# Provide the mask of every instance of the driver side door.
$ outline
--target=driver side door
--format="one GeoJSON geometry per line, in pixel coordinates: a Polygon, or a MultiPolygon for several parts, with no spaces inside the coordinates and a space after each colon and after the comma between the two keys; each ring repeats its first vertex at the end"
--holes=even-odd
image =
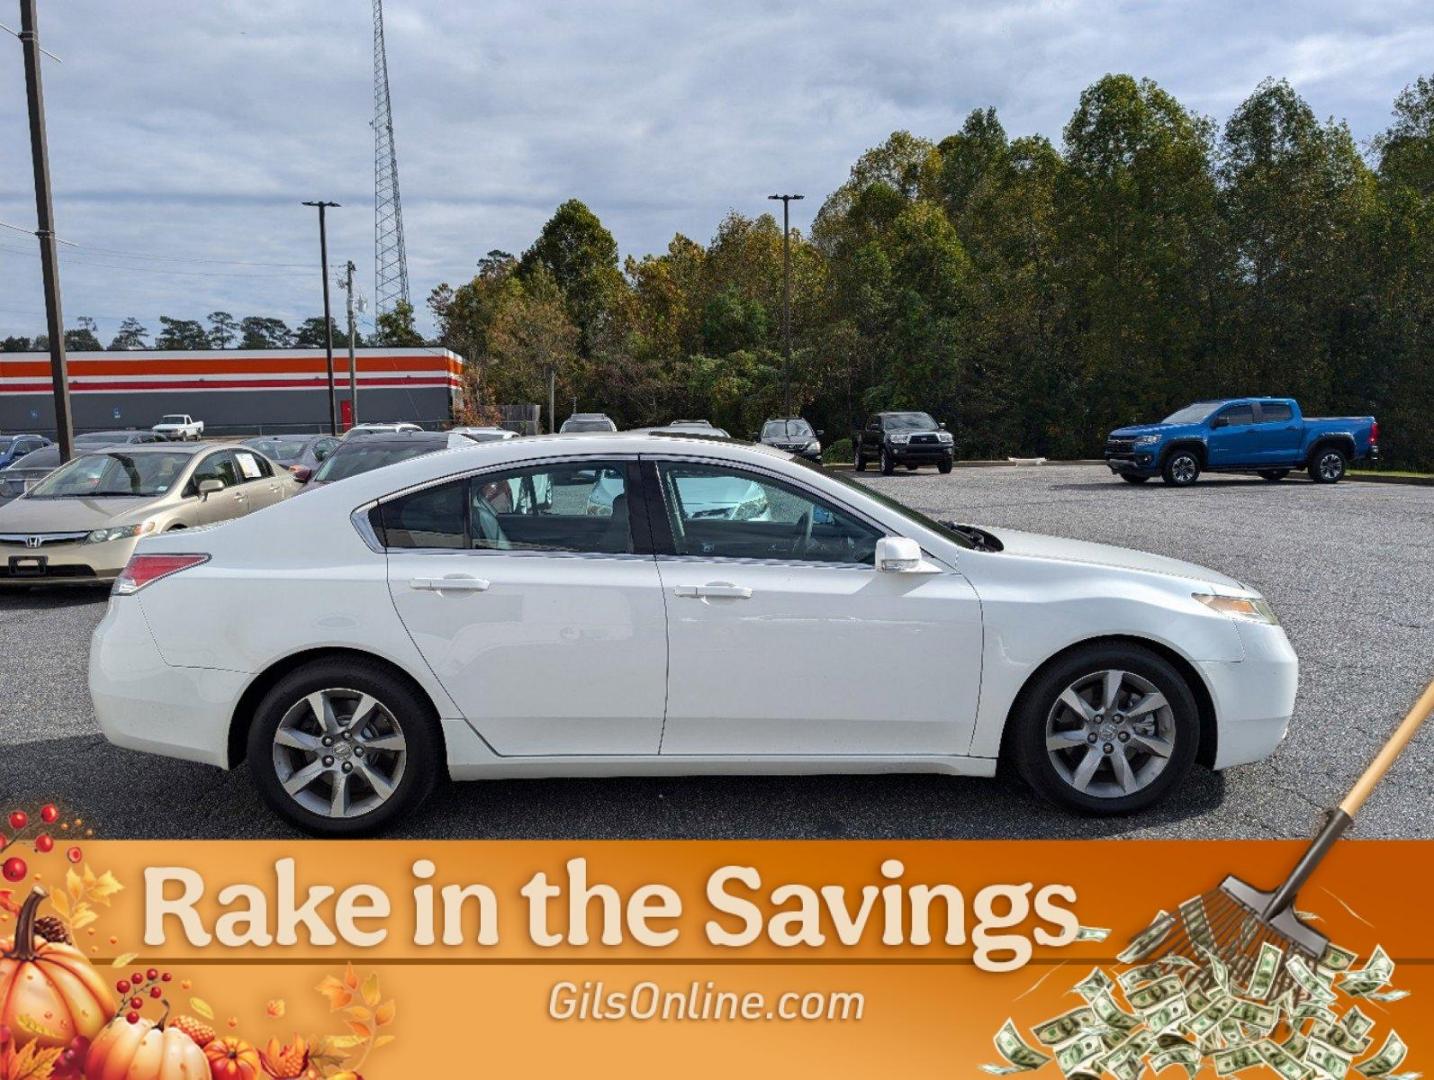
{"type": "Polygon", "coordinates": [[[969,748],[979,689],[982,642],[980,604],[970,584],[955,569],[932,574],[878,573],[874,568],[874,548],[886,530],[861,515],[785,478],[724,463],[670,459],[644,462],[647,487],[660,493],[650,499],[658,569],[668,605],[668,706],[661,747],[662,755],[802,756],[964,754],[969,748]]]}

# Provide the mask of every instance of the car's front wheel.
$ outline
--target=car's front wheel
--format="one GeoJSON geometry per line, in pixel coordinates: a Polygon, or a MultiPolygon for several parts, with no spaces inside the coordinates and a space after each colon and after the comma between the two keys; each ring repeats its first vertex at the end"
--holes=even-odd
{"type": "Polygon", "coordinates": [[[248,736],[248,762],[262,797],[278,813],[307,832],[327,836],[353,836],[371,833],[414,811],[430,793],[441,764],[441,743],[431,705],[402,680],[380,666],[340,660],[319,660],[284,676],[261,700],[248,736]]]}
{"type": "Polygon", "coordinates": [[[884,475],[889,476],[894,473],[895,465],[895,460],[889,449],[883,447],[880,452],[880,472],[884,475]]]}
{"type": "Polygon", "coordinates": [[[938,464],[938,471],[942,474],[948,474],[952,471],[953,463],[952,458],[944,458],[938,464]]]}
{"type": "Polygon", "coordinates": [[[1181,674],[1161,656],[1140,646],[1113,644],[1078,648],[1048,667],[1024,690],[1013,713],[1009,752],[1021,776],[1039,793],[1057,804],[1091,814],[1120,814],[1141,810],[1161,800],[1187,773],[1198,751],[1199,721],[1195,698],[1181,674]]]}
{"type": "Polygon", "coordinates": [[[855,452],[854,467],[856,472],[865,472],[867,463],[862,449],[859,444],[855,452]]]}
{"type": "Polygon", "coordinates": [[[1198,478],[1201,470],[1200,461],[1194,451],[1177,449],[1168,456],[1162,468],[1162,480],[1168,485],[1180,487],[1193,485],[1198,478]]]}

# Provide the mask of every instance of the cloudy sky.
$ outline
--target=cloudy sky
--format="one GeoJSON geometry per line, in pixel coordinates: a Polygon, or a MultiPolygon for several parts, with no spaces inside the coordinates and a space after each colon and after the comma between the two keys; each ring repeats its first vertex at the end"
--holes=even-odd
{"type": "MultiPolygon", "coordinates": [[[[908,0],[901,2],[665,2],[387,0],[388,49],[413,300],[418,308],[434,283],[464,280],[491,247],[521,252],[559,201],[576,195],[601,215],[627,255],[662,250],[675,231],[706,241],[727,209],[761,212],[772,190],[806,192],[793,220],[803,228],[858,154],[900,127],[940,139],[973,107],[995,105],[1011,135],[1038,131],[1057,140],[1082,88],[1110,70],[1153,77],[1188,106],[1221,121],[1265,75],[1287,76],[1320,115],[1346,119],[1362,143],[1386,126],[1393,96],[1418,75],[1434,73],[1434,7],[1425,1],[1359,4],[1296,0],[1189,3],[908,0]]],[[[93,315],[106,341],[126,314],[157,330],[159,314],[199,318],[216,309],[297,320],[321,310],[315,214],[298,203],[322,197],[344,204],[330,215],[330,260],[354,259],[361,288],[372,293],[373,261],[370,4],[350,0],[41,0],[42,43],[64,62],[46,61],[45,78],[58,232],[76,246],[62,249],[66,322],[93,315]]],[[[34,215],[20,48],[0,34],[0,222],[33,229],[34,215]]],[[[33,237],[0,228],[0,334],[40,332],[44,319],[33,237]]],[[[13,3],[0,21],[16,26],[13,3]]]]}

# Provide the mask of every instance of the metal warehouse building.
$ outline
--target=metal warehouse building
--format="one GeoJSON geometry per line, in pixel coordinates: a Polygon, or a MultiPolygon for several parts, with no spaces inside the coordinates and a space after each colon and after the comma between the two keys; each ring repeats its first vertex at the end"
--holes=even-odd
{"type": "MultiPolygon", "coordinates": [[[[262,350],[77,352],[67,354],[71,403],[76,433],[117,428],[149,428],[165,413],[187,413],[204,422],[207,434],[326,431],[330,421],[324,350],[308,349],[262,350]]],[[[461,397],[462,358],[450,351],[434,348],[367,348],[357,350],[358,410],[350,400],[347,352],[334,354],[336,395],[344,422],[355,416],[364,421],[412,421],[427,427],[439,427],[452,420],[461,397]]],[[[0,353],[0,432],[31,432],[53,435],[55,428],[50,365],[48,353],[0,353]]]]}

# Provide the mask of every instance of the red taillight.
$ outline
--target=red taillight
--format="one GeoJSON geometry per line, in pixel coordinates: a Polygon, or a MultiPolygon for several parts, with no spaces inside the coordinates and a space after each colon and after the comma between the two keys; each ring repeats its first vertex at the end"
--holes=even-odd
{"type": "Polygon", "coordinates": [[[302,465],[290,465],[287,470],[301,483],[307,483],[311,477],[313,472],[312,468],[302,465]]]}
{"type": "Polygon", "coordinates": [[[132,594],[156,581],[204,563],[211,557],[207,554],[137,554],[132,556],[115,582],[114,593],[121,595],[132,594]]]}
{"type": "Polygon", "coordinates": [[[1372,445],[1377,445],[1379,441],[1379,426],[1377,421],[1372,421],[1371,428],[1370,441],[1372,445]]]}

